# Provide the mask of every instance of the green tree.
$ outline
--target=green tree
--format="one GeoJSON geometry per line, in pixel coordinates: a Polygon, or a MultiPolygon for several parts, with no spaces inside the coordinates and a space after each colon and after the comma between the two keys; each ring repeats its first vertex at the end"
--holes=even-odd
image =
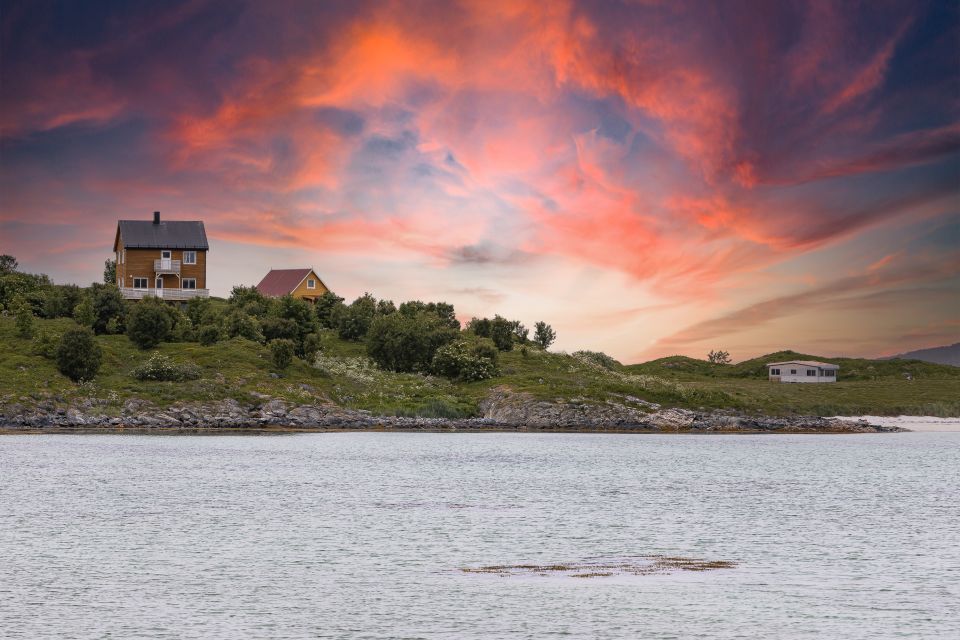
{"type": "Polygon", "coordinates": [[[297,325],[294,321],[286,318],[268,317],[262,323],[262,330],[264,338],[268,341],[280,339],[285,339],[295,341],[299,340],[299,333],[297,325]]]}
{"type": "Polygon", "coordinates": [[[132,305],[127,322],[127,334],[131,341],[140,349],[149,349],[169,339],[173,323],[169,314],[164,308],[164,303],[155,297],[147,296],[137,303],[132,305]]]}
{"type": "Polygon", "coordinates": [[[708,355],[708,361],[714,364],[729,364],[731,360],[729,352],[721,350],[711,350],[708,355]]]}
{"type": "Polygon", "coordinates": [[[498,315],[490,322],[490,333],[489,337],[500,351],[509,351],[513,348],[514,338],[514,328],[512,322],[498,315]]]}
{"type": "Polygon", "coordinates": [[[556,333],[551,326],[542,321],[538,321],[535,326],[533,342],[537,344],[541,349],[546,350],[552,345],[556,338],[556,333]]]}
{"type": "Polygon", "coordinates": [[[90,297],[84,297],[78,305],[77,304],[73,311],[73,316],[76,322],[83,327],[92,328],[96,318],[94,312],[93,306],[89,298],[90,297]]]}
{"type": "Polygon", "coordinates": [[[399,313],[376,317],[372,322],[367,337],[367,354],[382,368],[397,372],[428,371],[437,349],[455,339],[458,332],[445,324],[433,314],[422,313],[412,317],[399,313]]]}
{"type": "Polygon", "coordinates": [[[427,303],[417,300],[404,302],[400,306],[398,310],[402,314],[412,317],[422,313],[426,313],[434,315],[440,319],[445,325],[458,330],[460,329],[460,324],[456,317],[453,305],[443,302],[435,303],[433,302],[427,303]]]}
{"type": "Polygon", "coordinates": [[[491,321],[486,318],[472,318],[467,326],[467,330],[470,331],[479,337],[491,338],[491,321]]]}
{"type": "Polygon", "coordinates": [[[125,323],[126,307],[121,293],[117,286],[93,283],[90,288],[90,297],[95,318],[92,327],[97,335],[108,333],[108,325],[112,319],[116,318],[118,325],[122,328],[125,323]]]}
{"type": "Polygon", "coordinates": [[[18,268],[18,261],[12,255],[4,254],[0,256],[0,274],[4,274],[16,272],[18,268]]]}
{"type": "Polygon", "coordinates": [[[316,331],[317,327],[314,311],[310,303],[287,294],[276,301],[273,311],[274,316],[292,322],[296,332],[293,338],[297,345],[297,352],[301,352],[302,344],[305,336],[316,331]]]}
{"type": "Polygon", "coordinates": [[[511,324],[515,342],[519,344],[525,344],[528,340],[529,330],[519,321],[513,321],[511,324]]]}
{"type": "Polygon", "coordinates": [[[334,310],[339,307],[343,306],[344,299],[328,291],[321,295],[315,302],[315,310],[318,322],[321,327],[331,329],[336,328],[333,319],[334,310]]]}
{"type": "Polygon", "coordinates": [[[45,291],[42,314],[46,318],[72,317],[74,308],[81,302],[84,297],[84,292],[78,286],[69,284],[67,285],[54,285],[45,291]]]}
{"type": "Polygon", "coordinates": [[[32,310],[30,306],[22,295],[18,295],[13,301],[12,306],[18,335],[22,338],[28,339],[32,337],[34,332],[34,318],[32,310]]]}
{"type": "Polygon", "coordinates": [[[228,303],[233,309],[242,310],[246,313],[260,318],[264,317],[269,311],[271,307],[271,302],[261,294],[257,288],[252,286],[236,286],[232,288],[231,293],[228,299],[228,303]]]}
{"type": "Polygon", "coordinates": [[[107,259],[104,264],[103,280],[104,284],[113,285],[117,285],[117,279],[116,264],[115,260],[107,259]]]}
{"type": "Polygon", "coordinates": [[[78,327],[65,332],[56,351],[56,360],[58,368],[64,375],[75,381],[93,380],[99,370],[102,359],[102,350],[95,340],[93,332],[85,327],[78,327]]]}
{"type": "Polygon", "coordinates": [[[339,336],[343,339],[356,341],[361,339],[367,334],[373,320],[376,315],[377,301],[371,294],[366,293],[352,302],[349,306],[337,309],[334,315],[334,319],[339,336]]]}
{"type": "Polygon", "coordinates": [[[257,318],[239,310],[230,313],[225,316],[223,322],[223,330],[228,338],[240,337],[257,342],[263,342],[263,336],[260,322],[257,318]]]}
{"type": "Polygon", "coordinates": [[[211,309],[211,303],[209,298],[195,297],[189,300],[187,304],[187,308],[186,312],[192,323],[198,327],[206,323],[207,316],[211,309]]]}
{"type": "Polygon", "coordinates": [[[287,368],[291,363],[294,353],[294,344],[291,340],[285,339],[278,339],[270,342],[269,345],[271,353],[272,362],[277,370],[282,370],[287,368]]]}

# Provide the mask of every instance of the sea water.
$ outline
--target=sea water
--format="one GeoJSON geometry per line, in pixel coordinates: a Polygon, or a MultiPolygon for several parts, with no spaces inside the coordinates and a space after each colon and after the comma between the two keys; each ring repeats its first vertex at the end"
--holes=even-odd
{"type": "Polygon", "coordinates": [[[281,436],[0,436],[0,638],[827,638],[960,638],[960,433],[746,436],[457,433],[331,433],[281,436]],[[735,568],[584,578],[558,573],[488,574],[462,571],[492,565],[546,565],[632,558],[646,554],[736,562],[735,568]]]}

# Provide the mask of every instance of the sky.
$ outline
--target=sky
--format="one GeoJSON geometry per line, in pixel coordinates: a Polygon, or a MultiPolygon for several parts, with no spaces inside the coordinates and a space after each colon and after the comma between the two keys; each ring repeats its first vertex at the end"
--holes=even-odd
{"type": "Polygon", "coordinates": [[[225,296],[235,284],[255,285],[270,268],[314,267],[328,286],[349,301],[367,290],[380,298],[449,301],[463,320],[498,313],[526,324],[545,319],[559,333],[555,349],[604,351],[627,363],[678,353],[703,358],[710,349],[726,349],[736,361],[785,348],[825,356],[878,356],[960,341],[960,4],[955,2],[571,1],[324,2],[219,0],[66,2],[1,0],[0,5],[0,252],[16,255],[23,269],[81,285],[100,279],[119,219],[202,219],[210,242],[208,275],[211,294],[225,296]]]}

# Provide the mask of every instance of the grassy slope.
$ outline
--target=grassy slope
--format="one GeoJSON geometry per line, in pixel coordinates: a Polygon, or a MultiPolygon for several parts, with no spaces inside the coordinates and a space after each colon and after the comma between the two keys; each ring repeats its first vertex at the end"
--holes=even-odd
{"type": "MultiPolygon", "coordinates": [[[[58,373],[53,363],[30,353],[30,341],[16,337],[12,318],[0,318],[0,401],[52,399],[59,404],[92,396],[108,401],[103,411],[116,414],[127,398],[142,397],[163,406],[179,401],[203,401],[231,398],[249,402],[258,393],[304,403],[327,399],[347,407],[387,414],[454,416],[475,414],[478,402],[495,386],[504,385],[546,399],[631,402],[634,397],[671,406],[718,408],[727,407],[774,414],[793,413],[845,414],[876,413],[923,413],[960,416],[960,368],[910,361],[830,360],[841,364],[841,382],[828,385],[786,385],[767,382],[762,364],[773,359],[797,359],[799,354],[781,353],[731,366],[720,366],[689,358],[673,357],[609,370],[572,356],[528,349],[525,356],[520,350],[502,354],[500,378],[459,385],[438,377],[382,372],[364,364],[364,345],[341,341],[329,333],[324,335],[324,354],[317,368],[297,360],[278,378],[272,376],[267,347],[239,339],[207,347],[195,343],[161,344],[157,350],[176,359],[193,361],[204,370],[201,380],[187,383],[142,382],[131,379],[129,371],[149,355],[136,349],[125,336],[98,336],[104,351],[104,364],[95,382],[77,386],[58,373]],[[913,382],[901,377],[904,370],[913,373],[913,382]]],[[[63,331],[73,320],[36,320],[40,331],[63,331]]]]}

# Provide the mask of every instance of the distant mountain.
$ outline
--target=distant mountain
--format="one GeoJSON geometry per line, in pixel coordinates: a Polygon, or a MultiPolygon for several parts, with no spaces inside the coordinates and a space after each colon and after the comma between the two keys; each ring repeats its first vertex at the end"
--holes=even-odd
{"type": "Polygon", "coordinates": [[[960,367],[960,342],[951,345],[917,350],[893,356],[889,359],[914,359],[933,363],[950,365],[960,367]]]}

